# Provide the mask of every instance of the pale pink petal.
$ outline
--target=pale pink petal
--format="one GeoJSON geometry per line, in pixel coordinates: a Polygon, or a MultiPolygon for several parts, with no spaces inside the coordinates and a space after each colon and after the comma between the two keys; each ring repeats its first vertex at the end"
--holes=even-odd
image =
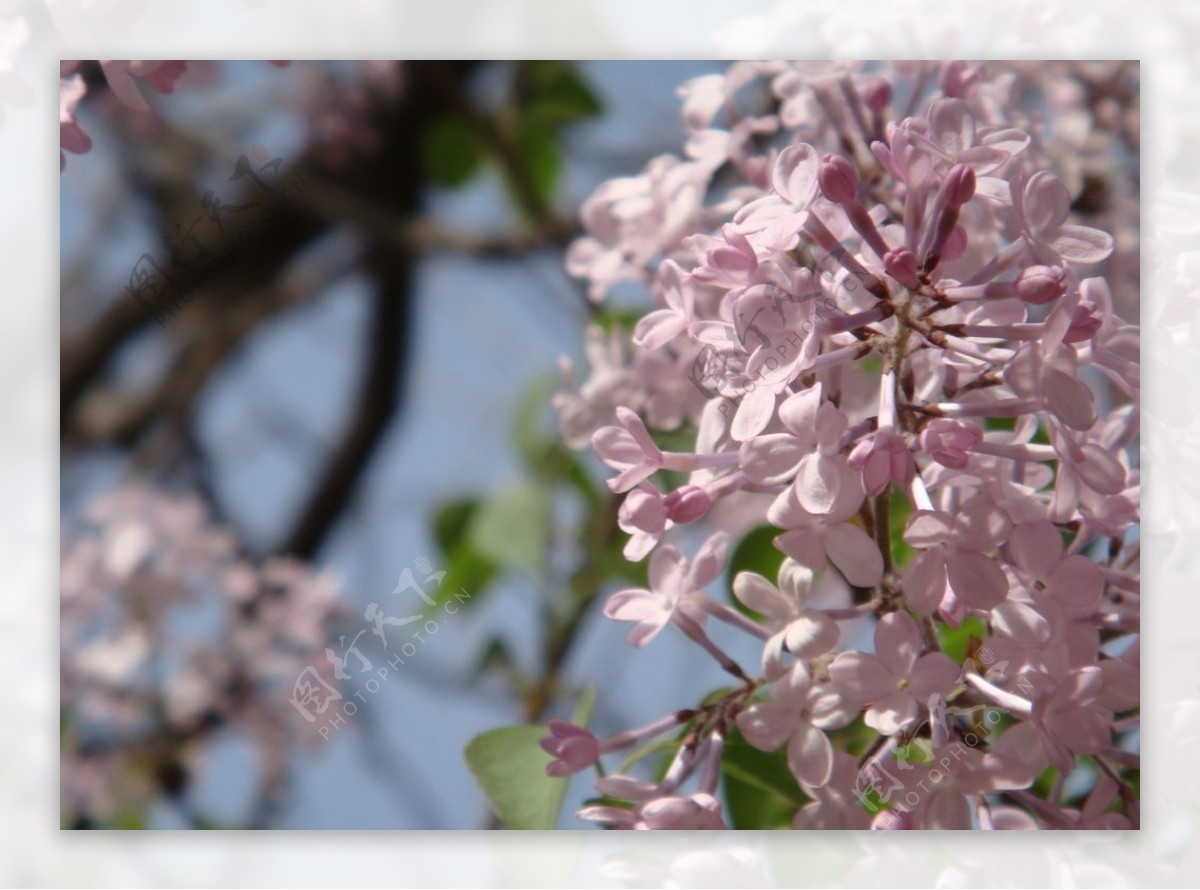
{"type": "Polygon", "coordinates": [[[724,569],[729,543],[729,534],[723,531],[717,531],[699,549],[692,561],[688,576],[690,591],[701,590],[714,580],[724,569]]]}
{"type": "Polygon", "coordinates": [[[914,548],[928,549],[948,540],[954,528],[954,518],[951,514],[939,511],[917,511],[911,517],[904,533],[904,540],[914,548]]]}
{"type": "Polygon", "coordinates": [[[919,614],[930,615],[937,610],[945,594],[946,575],[944,554],[940,547],[919,554],[911,560],[903,575],[901,584],[907,605],[919,614]]]}
{"type": "Polygon", "coordinates": [[[793,205],[805,207],[816,193],[820,163],[818,152],[809,144],[799,143],[782,150],[776,160],[772,176],[772,183],[776,193],[793,205]]]}
{"type": "Polygon", "coordinates": [[[790,396],[782,402],[779,408],[779,417],[785,428],[803,443],[806,451],[814,450],[816,445],[816,420],[821,398],[822,388],[819,382],[814,386],[790,396]]]}
{"type": "Polygon", "coordinates": [[[1061,225],[1055,238],[1049,240],[1049,245],[1064,258],[1072,262],[1088,264],[1099,262],[1109,256],[1114,248],[1114,240],[1107,232],[1094,228],[1076,225],[1061,225]]]}
{"type": "Polygon", "coordinates": [[[919,628],[915,621],[905,612],[897,611],[888,614],[881,618],[875,629],[875,653],[895,676],[900,677],[908,676],[923,647],[919,628]]]}
{"type": "Polygon", "coordinates": [[[831,510],[840,492],[843,475],[843,466],[840,460],[817,451],[804,457],[800,464],[795,485],[800,504],[806,510],[814,514],[826,514],[831,510]]]}
{"type": "Polygon", "coordinates": [[[735,440],[744,442],[757,436],[765,429],[774,414],[775,406],[775,394],[765,386],[757,386],[745,394],[735,414],[730,433],[735,440]]]}
{"type": "Polygon", "coordinates": [[[826,555],[824,538],[818,528],[798,528],[774,538],[774,544],[779,550],[802,565],[814,571],[820,571],[826,567],[826,555]]]}
{"type": "Polygon", "coordinates": [[[966,830],[971,828],[970,810],[965,796],[952,785],[947,787],[934,786],[921,813],[921,827],[926,830],[966,830]]]}
{"type": "Polygon", "coordinates": [[[658,593],[674,597],[678,595],[682,589],[686,568],[686,560],[674,546],[666,545],[656,551],[648,566],[648,578],[651,589],[658,593]]]}
{"type": "Polygon", "coordinates": [[[794,614],[794,604],[764,577],[756,573],[744,571],[737,574],[732,585],[734,594],[740,602],[755,612],[771,618],[787,618],[794,614]]]}
{"type": "Polygon", "coordinates": [[[761,484],[774,484],[788,481],[795,474],[800,462],[811,450],[792,434],[764,434],[744,443],[739,452],[739,463],[742,469],[752,481],[761,484]]]}
{"type": "Polygon", "coordinates": [[[804,610],[787,626],[785,639],[788,650],[798,658],[810,659],[830,651],[836,646],[840,638],[840,634],[837,624],[822,613],[811,610],[804,610]]]}
{"type": "Polygon", "coordinates": [[[920,710],[917,700],[907,692],[896,690],[876,701],[865,713],[864,718],[866,725],[885,735],[892,735],[916,722],[920,714],[920,710]]]}
{"type": "Polygon", "coordinates": [[[852,585],[863,587],[873,587],[883,579],[883,559],[874,540],[857,526],[843,522],[831,525],[825,530],[825,547],[830,559],[852,585]]]}
{"type": "Polygon", "coordinates": [[[1059,530],[1050,522],[1044,520],[1021,523],[1012,530],[1007,543],[1009,554],[1015,564],[1036,579],[1041,580],[1047,578],[1062,559],[1063,545],[1059,530]]]}
{"type": "Polygon", "coordinates": [[[910,681],[909,692],[919,703],[926,704],[930,696],[935,695],[945,698],[956,684],[962,672],[960,666],[942,652],[932,652],[924,655],[916,662],[909,677],[910,681]]]}
{"type": "Polygon", "coordinates": [[[1030,230],[1035,236],[1054,235],[1067,218],[1070,206],[1070,195],[1065,185],[1051,173],[1041,171],[1031,177],[1024,190],[1023,211],[1030,230]]]}
{"type": "Polygon", "coordinates": [[[1095,425],[1097,418],[1097,411],[1091,391],[1087,385],[1065,372],[1050,368],[1044,372],[1043,385],[1047,406],[1052,413],[1067,426],[1075,430],[1084,431],[1091,429],[1095,425]]]}
{"type": "Polygon", "coordinates": [[[873,702],[897,689],[897,679],[879,658],[867,653],[856,651],[848,651],[840,654],[834,659],[829,668],[831,680],[837,690],[847,699],[862,703],[873,702]]]}
{"type": "Polygon", "coordinates": [[[657,349],[666,345],[687,328],[688,320],[683,314],[671,309],[662,309],[650,313],[640,319],[635,326],[632,338],[634,343],[648,349],[657,349]]]}
{"type": "Polygon", "coordinates": [[[955,595],[971,606],[986,610],[997,606],[1007,597],[1009,585],[1007,576],[996,560],[975,551],[957,550],[949,553],[946,559],[947,575],[950,586],[955,595]]]}
{"type": "Polygon", "coordinates": [[[1098,754],[1110,745],[1111,731],[1109,722],[1095,710],[1085,708],[1046,717],[1045,725],[1052,734],[1072,751],[1079,754],[1098,754]]]}
{"type": "Polygon", "coordinates": [[[1056,600],[1070,607],[1084,607],[1098,605],[1104,586],[1104,579],[1100,569],[1093,561],[1082,555],[1072,555],[1062,560],[1052,573],[1045,580],[1047,593],[1056,600]]]}
{"type": "Polygon", "coordinates": [[[992,610],[991,622],[994,629],[1024,646],[1036,646],[1045,643],[1050,639],[1052,628],[1047,618],[1036,608],[1028,603],[1011,600],[1002,603],[992,610]]]}
{"type": "Polygon", "coordinates": [[[796,715],[785,707],[773,702],[759,702],[738,715],[737,722],[739,728],[749,744],[761,750],[776,750],[791,736],[797,725],[796,715]]]}
{"type": "Polygon", "coordinates": [[[787,751],[789,768],[798,782],[806,786],[819,788],[827,784],[832,773],[833,761],[833,752],[831,744],[825,734],[810,723],[804,722],[797,726],[789,741],[787,751]]]}

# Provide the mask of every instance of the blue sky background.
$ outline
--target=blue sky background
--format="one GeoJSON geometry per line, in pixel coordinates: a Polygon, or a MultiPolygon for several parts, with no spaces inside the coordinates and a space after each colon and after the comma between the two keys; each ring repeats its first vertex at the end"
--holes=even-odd
{"type": "MultiPolygon", "coordinates": [[[[356,614],[391,591],[400,572],[420,557],[439,562],[428,524],[434,508],[451,497],[494,490],[521,477],[508,435],[513,408],[530,385],[556,372],[561,354],[580,364],[585,310],[556,250],[518,261],[489,261],[448,254],[430,256],[419,268],[413,349],[403,413],[387,434],[345,519],[331,536],[319,562],[343,577],[356,614]]],[[[462,693],[444,682],[468,669],[489,637],[501,633],[523,664],[533,664],[536,596],[528,583],[513,577],[495,588],[478,607],[442,621],[438,632],[332,739],[302,760],[281,828],[472,828],[484,824],[487,809],[462,760],[462,748],[479,731],[514,721],[515,707],[495,680],[462,693]]],[[[200,402],[199,431],[223,505],[252,545],[278,540],[344,422],[354,396],[361,355],[366,290],[351,277],[259,331],[213,379],[200,402]]],[[[571,128],[558,206],[571,212],[603,179],[636,173],[654,154],[680,150],[683,138],[675,90],[686,78],[717,69],[712,62],[586,63],[583,72],[606,107],[603,117],[571,128]]],[[[596,726],[604,733],[649,721],[722,685],[724,676],[705,654],[669,632],[641,652],[623,644],[625,629],[595,614],[588,620],[567,669],[573,681],[600,680],[596,726]]],[[[158,240],[105,169],[112,165],[111,147],[100,137],[94,154],[69,160],[62,184],[62,237],[64,270],[83,252],[97,257],[83,303],[63,308],[63,329],[96,309],[85,300],[121,291],[132,263],[158,240]]],[[[260,63],[228,63],[219,84],[158,102],[161,113],[227,137],[230,164],[247,145],[260,143],[287,159],[303,135],[286,103],[302,96],[312,63],[298,62],[283,71],[260,63]]],[[[248,803],[254,767],[251,748],[233,740],[219,743],[197,799],[217,818],[236,822],[248,803]]],[[[499,180],[489,173],[460,191],[438,194],[429,209],[446,227],[503,230],[513,217],[499,180]]],[[[117,461],[102,455],[64,469],[63,496],[66,504],[119,473],[117,461]]],[[[132,343],[118,363],[132,378],[161,359],[151,337],[132,343]]],[[[570,812],[589,792],[582,776],[572,784],[562,827],[584,827],[570,812]]],[[[199,186],[222,183],[229,173],[218,169],[197,173],[199,186]]],[[[758,655],[731,636],[721,641],[752,664],[758,655]]],[[[175,824],[167,810],[155,814],[159,826],[175,824]]],[[[361,644],[369,658],[381,653],[374,641],[361,644]]]]}

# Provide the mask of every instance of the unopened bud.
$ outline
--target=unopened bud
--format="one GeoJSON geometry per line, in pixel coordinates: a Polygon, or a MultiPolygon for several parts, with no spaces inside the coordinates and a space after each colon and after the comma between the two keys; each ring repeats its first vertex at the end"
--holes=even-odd
{"type": "Polygon", "coordinates": [[[665,496],[665,504],[668,518],[679,524],[685,524],[701,518],[708,510],[711,505],[711,498],[702,487],[694,485],[685,485],[665,496]]]}
{"type": "Polygon", "coordinates": [[[1016,281],[1017,295],[1024,301],[1032,304],[1041,305],[1055,301],[1066,292],[1066,272],[1060,267],[1036,265],[1028,267],[1021,272],[1016,281]]]}
{"type": "Polygon", "coordinates": [[[973,169],[963,164],[956,164],[950,169],[944,184],[946,203],[952,207],[960,207],[968,202],[974,195],[976,187],[976,177],[973,169]]]}
{"type": "Polygon", "coordinates": [[[859,182],[857,174],[852,164],[842,157],[826,153],[821,164],[819,174],[820,186],[826,198],[838,204],[849,203],[855,199],[859,182]]]}

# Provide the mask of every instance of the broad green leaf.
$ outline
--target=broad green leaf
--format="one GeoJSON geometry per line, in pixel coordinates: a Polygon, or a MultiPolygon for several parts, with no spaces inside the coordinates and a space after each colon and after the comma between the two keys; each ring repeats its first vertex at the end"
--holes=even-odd
{"type": "Polygon", "coordinates": [[[463,185],[473,177],[481,167],[484,155],[477,131],[465,118],[457,115],[447,115],[434,121],[424,132],[421,145],[423,166],[429,178],[440,185],[452,188],[463,185]]]}
{"type": "Polygon", "coordinates": [[[521,105],[527,114],[534,114],[555,125],[571,123],[598,115],[602,110],[602,105],[571,62],[552,60],[537,60],[520,63],[518,78],[521,105]]]}
{"type": "Polygon", "coordinates": [[[781,796],[768,792],[754,784],[746,782],[732,774],[726,772],[724,787],[730,827],[739,830],[775,830],[788,829],[799,807],[781,796]]]}
{"type": "Polygon", "coordinates": [[[502,489],[487,499],[472,520],[470,530],[470,542],[480,554],[505,567],[537,574],[542,571],[550,519],[550,501],[546,492],[539,487],[529,483],[518,483],[502,489]]]}
{"type": "MultiPolygon", "coordinates": [[[[546,775],[545,768],[552,758],[540,748],[538,742],[547,733],[544,726],[504,727],[488,731],[474,738],[467,746],[465,755],[469,768],[504,827],[513,830],[546,830],[555,828],[568,782],[567,778],[557,778],[546,775]]],[[[572,721],[585,727],[589,720],[595,697],[595,686],[589,685],[582,693],[572,721]]]]}
{"type": "Polygon", "coordinates": [[[728,804],[732,826],[736,829],[767,829],[788,828],[795,812],[808,801],[787,765],[786,746],[774,752],[761,751],[748,744],[736,731],[726,741],[722,764],[726,800],[728,804]]]}
{"type": "Polygon", "coordinates": [[[722,764],[723,772],[751,785],[789,801],[798,808],[809,800],[798,785],[787,764],[786,745],[773,752],[762,751],[747,743],[738,732],[734,732],[726,741],[722,764]]]}
{"type": "Polygon", "coordinates": [[[567,783],[565,779],[546,776],[545,769],[551,758],[537,744],[547,731],[542,726],[514,726],[494,729],[477,736],[467,746],[465,755],[470,770],[483,791],[496,815],[505,828],[515,830],[542,830],[555,828],[567,783]]]}

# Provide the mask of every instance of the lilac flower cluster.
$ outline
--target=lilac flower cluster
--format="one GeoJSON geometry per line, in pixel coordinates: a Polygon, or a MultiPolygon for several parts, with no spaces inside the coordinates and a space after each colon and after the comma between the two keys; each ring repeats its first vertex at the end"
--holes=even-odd
{"type": "Polygon", "coordinates": [[[293,750],[308,729],[288,701],[294,678],[328,645],[340,614],[337,583],[294,559],[272,559],[260,565],[238,555],[234,535],[211,524],[199,500],[169,495],[153,488],[134,485],[91,500],[76,519],[64,521],[62,536],[61,600],[62,818],[71,826],[112,826],[143,818],[154,801],[171,801],[189,818],[189,791],[203,779],[205,758],[212,744],[239,740],[252,746],[257,756],[259,806],[272,803],[284,789],[293,750]]]}
{"type": "Polygon", "coordinates": [[[1136,306],[1137,292],[1114,295],[1098,272],[1114,250],[1113,236],[1077,221],[1074,191],[1054,172],[1064,150],[1054,117],[1068,75],[1052,67],[1031,99],[1027,70],[951,61],[943,64],[743,63],[683,85],[684,156],[655,158],[640,175],[604,183],[582,206],[586,234],[569,250],[568,265],[599,301],[620,281],[645,282],[658,304],[631,331],[589,331],[590,378],[580,383],[567,364],[567,389],[556,397],[564,440],[577,448],[588,442],[611,470],[630,561],[648,559],[649,588],[618,591],[604,614],[632,626],[628,641],[640,648],[671,626],[706,650],[738,683],[729,693],[606,740],[557,721],[545,741],[552,775],[567,775],[671,733],[674,754],[660,780],[610,772],[595,783],[603,799],[580,817],[622,828],[722,828],[728,823],[719,798],[722,761],[731,733],[763,751],[785,748],[789,770],[809,801],[795,813],[795,828],[1065,828],[1136,826],[1136,735],[1139,725],[1139,333],[1113,306],[1136,306]],[[786,555],[776,579],[741,571],[731,581],[738,609],[705,592],[724,571],[732,541],[765,522],[776,528],[775,546],[786,555]],[[720,648],[707,632],[715,620],[762,641],[761,665],[749,671],[720,648]],[[830,734],[853,725],[868,728],[874,740],[852,753],[835,747],[830,734]],[[967,622],[982,629],[956,661],[943,642],[967,622]],[[689,558],[683,527],[703,520],[711,533],[689,558]],[[694,433],[692,451],[663,451],[664,431],[694,433]],[[1091,797],[1077,802],[1065,779],[1091,776],[1091,797]],[[688,474],[686,483],[664,491],[660,470],[688,474]],[[874,626],[873,652],[846,646],[874,626]]]}

